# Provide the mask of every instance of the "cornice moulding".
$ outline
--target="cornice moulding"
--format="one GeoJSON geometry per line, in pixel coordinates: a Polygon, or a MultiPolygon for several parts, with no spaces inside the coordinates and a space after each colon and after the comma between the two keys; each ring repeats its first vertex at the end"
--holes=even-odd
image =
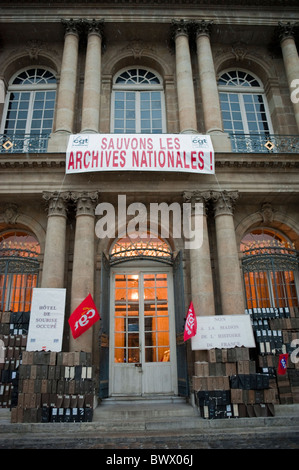
{"type": "MultiPolygon", "coordinates": [[[[249,154],[227,153],[215,153],[215,162],[216,172],[222,168],[227,169],[266,168],[276,169],[285,168],[294,169],[299,168],[299,154],[292,154],[280,153],[274,155],[268,154],[253,153],[249,154]]],[[[19,171],[21,169],[40,169],[44,168],[61,169],[65,169],[65,153],[52,153],[44,157],[39,154],[31,154],[28,159],[28,156],[23,154],[11,154],[8,158],[5,154],[0,155],[0,170],[11,169],[15,169],[19,171]]]]}

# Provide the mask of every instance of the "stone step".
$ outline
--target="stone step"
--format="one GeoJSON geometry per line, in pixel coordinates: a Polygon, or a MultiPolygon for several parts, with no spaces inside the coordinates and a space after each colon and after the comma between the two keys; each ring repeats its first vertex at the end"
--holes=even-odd
{"type": "Polygon", "coordinates": [[[172,418],[177,419],[180,417],[197,417],[199,412],[184,400],[143,400],[141,399],[132,401],[123,399],[123,400],[115,399],[117,400],[104,400],[94,411],[93,421],[114,420],[118,421],[125,420],[130,420],[134,421],[142,419],[168,419],[172,418]]]}
{"type": "Polygon", "coordinates": [[[37,435],[56,435],[89,434],[99,433],[120,435],[124,436],[130,434],[138,435],[144,433],[158,432],[162,434],[166,433],[181,434],[187,433],[204,435],[208,434],[227,433],[233,434],[259,432],[265,431],[270,432],[280,432],[284,429],[299,433],[299,421],[293,417],[287,418],[283,417],[277,418],[273,417],[261,418],[247,418],[208,420],[192,417],[164,419],[160,418],[145,420],[118,420],[108,421],[108,420],[77,423],[0,423],[0,436],[7,435],[30,433],[37,435]]]}
{"type": "Polygon", "coordinates": [[[99,433],[109,434],[113,433],[117,435],[151,433],[181,433],[188,432],[202,435],[228,432],[233,434],[255,432],[279,432],[283,429],[299,433],[299,405],[286,406],[282,408],[276,406],[277,414],[273,417],[237,418],[225,419],[214,419],[210,420],[199,417],[197,410],[188,404],[180,404],[175,406],[168,404],[142,404],[142,410],[138,404],[134,407],[130,404],[131,410],[123,408],[130,405],[115,403],[97,407],[94,411],[94,417],[92,422],[72,423],[10,423],[10,411],[6,409],[0,409],[0,436],[22,433],[43,434],[47,433],[53,435],[57,434],[64,435],[70,435],[74,433],[90,434],[99,433]],[[118,414],[119,410],[125,413],[118,414]]]}

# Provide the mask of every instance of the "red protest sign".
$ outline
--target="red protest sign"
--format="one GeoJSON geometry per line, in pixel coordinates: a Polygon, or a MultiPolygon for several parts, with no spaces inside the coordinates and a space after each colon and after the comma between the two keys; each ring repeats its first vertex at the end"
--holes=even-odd
{"type": "Polygon", "coordinates": [[[279,356],[278,369],[277,371],[278,375],[285,375],[287,370],[287,363],[289,354],[287,353],[283,354],[280,354],[279,356]]]}
{"type": "Polygon", "coordinates": [[[73,338],[76,339],[91,327],[95,323],[100,320],[100,316],[90,293],[74,311],[71,315],[68,321],[72,332],[73,338]]]}

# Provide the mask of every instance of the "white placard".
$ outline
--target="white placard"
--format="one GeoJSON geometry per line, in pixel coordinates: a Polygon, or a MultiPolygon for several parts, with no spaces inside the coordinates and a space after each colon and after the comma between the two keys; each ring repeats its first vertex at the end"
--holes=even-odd
{"type": "Polygon", "coordinates": [[[227,315],[205,316],[197,316],[197,332],[195,336],[191,338],[191,344],[192,350],[206,350],[216,348],[224,348],[243,347],[254,348],[255,346],[255,342],[250,317],[251,316],[243,314],[241,315],[227,315]]]}
{"type": "Polygon", "coordinates": [[[31,310],[29,328],[27,342],[27,351],[53,351],[60,352],[62,348],[62,340],[64,324],[65,308],[66,289],[34,288],[32,298],[31,310]]]}
{"type": "Polygon", "coordinates": [[[214,152],[210,136],[193,134],[78,134],[70,136],[66,154],[66,174],[102,171],[165,171],[214,174],[214,152]]]}

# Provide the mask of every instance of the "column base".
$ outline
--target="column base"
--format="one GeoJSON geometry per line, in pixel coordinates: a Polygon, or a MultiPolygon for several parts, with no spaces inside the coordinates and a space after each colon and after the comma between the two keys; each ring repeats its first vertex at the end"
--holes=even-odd
{"type": "Polygon", "coordinates": [[[97,130],[90,128],[85,128],[81,130],[80,134],[99,134],[101,133],[97,130]]]}
{"type": "Polygon", "coordinates": [[[57,131],[53,133],[50,136],[48,143],[48,153],[57,153],[66,152],[68,144],[69,138],[71,134],[69,131],[57,131]]]}
{"type": "Polygon", "coordinates": [[[191,128],[187,129],[185,129],[181,131],[180,130],[180,134],[199,134],[199,131],[195,129],[191,128]]]}
{"type": "Polygon", "coordinates": [[[232,152],[232,150],[230,138],[229,134],[222,132],[217,131],[217,132],[210,131],[206,134],[210,135],[212,141],[213,147],[215,152],[232,152]]]}

